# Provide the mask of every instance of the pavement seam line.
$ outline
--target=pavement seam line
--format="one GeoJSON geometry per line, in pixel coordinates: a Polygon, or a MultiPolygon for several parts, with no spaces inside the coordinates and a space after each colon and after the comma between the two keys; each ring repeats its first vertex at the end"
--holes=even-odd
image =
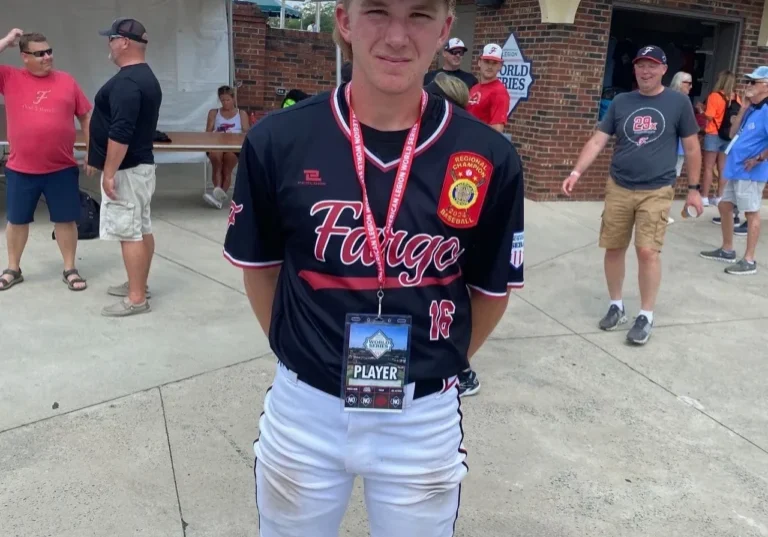
{"type": "Polygon", "coordinates": [[[168,429],[167,416],[164,403],[162,389],[159,385],[156,389],[157,389],[160,399],[166,437],[174,485],[182,532],[182,536],[186,537],[186,530],[187,524],[184,519],[180,498],[177,481],[169,433],[168,429]]]}
{"type": "Polygon", "coordinates": [[[246,364],[266,357],[273,354],[271,350],[255,357],[219,367],[177,379],[161,384],[138,390],[101,401],[42,418],[8,428],[0,431],[0,435],[22,428],[35,425],[43,422],[102,405],[114,402],[143,393],[149,392],[157,388],[169,386],[189,380],[211,373],[215,373],[233,367],[246,364]]]}
{"type": "MultiPolygon", "coordinates": [[[[648,376],[624,361],[614,355],[596,343],[579,334],[584,341],[591,344],[633,372],[642,377],[674,397],[679,401],[679,395],[648,376]]],[[[768,455],[768,449],[764,448],[745,436],[706,412],[689,404],[685,404],[722,427],[740,438],[767,455],[768,455]]]]}
{"type": "Polygon", "coordinates": [[[246,295],[244,291],[236,288],[228,284],[218,280],[208,275],[190,267],[165,255],[159,253],[155,251],[154,255],[169,262],[187,270],[212,282],[218,284],[239,294],[244,296],[246,295]]]}
{"type": "MultiPolygon", "coordinates": [[[[565,328],[575,335],[579,337],[587,343],[597,348],[619,363],[638,375],[655,385],[674,397],[679,401],[679,396],[672,391],[653,379],[633,367],[629,364],[620,359],[596,343],[586,338],[586,336],[576,332],[568,327],[534,304],[522,297],[518,295],[516,296],[540,312],[565,328]]],[[[687,405],[748,443],[762,452],[768,455],[768,450],[764,448],[735,430],[704,411],[689,405],[687,405]]],[[[562,335],[560,336],[549,336],[552,337],[563,337],[568,335],[562,335]]]]}
{"type": "Polygon", "coordinates": [[[548,259],[539,262],[535,264],[530,265],[527,269],[531,270],[539,267],[568,255],[584,249],[588,247],[592,247],[597,245],[597,241],[592,241],[590,243],[556,255],[548,259]]]}

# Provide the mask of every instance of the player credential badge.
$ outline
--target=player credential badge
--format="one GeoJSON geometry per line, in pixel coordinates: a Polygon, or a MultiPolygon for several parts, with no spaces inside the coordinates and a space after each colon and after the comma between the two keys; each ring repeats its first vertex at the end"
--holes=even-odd
{"type": "Polygon", "coordinates": [[[512,249],[511,252],[510,263],[514,268],[518,269],[522,266],[524,259],[524,232],[518,232],[513,235],[512,249]]]}
{"type": "Polygon", "coordinates": [[[408,374],[410,348],[411,316],[383,315],[367,315],[353,314],[346,317],[346,338],[342,371],[342,397],[345,411],[390,412],[402,412],[405,394],[404,388],[408,374]]]}
{"type": "Polygon", "coordinates": [[[443,222],[449,226],[456,228],[470,228],[477,225],[492,174],[493,167],[489,161],[480,155],[469,152],[454,153],[449,159],[438,207],[438,215],[443,222]]]}

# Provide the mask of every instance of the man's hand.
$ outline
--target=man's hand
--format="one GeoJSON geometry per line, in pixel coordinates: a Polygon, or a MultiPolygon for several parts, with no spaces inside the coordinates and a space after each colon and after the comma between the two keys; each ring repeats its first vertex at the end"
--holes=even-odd
{"type": "MultiPolygon", "coordinates": [[[[110,177],[103,176],[102,181],[102,186],[107,197],[113,200],[116,199],[116,180],[114,176],[110,177]]],[[[701,203],[701,200],[698,201],[701,203]]]]}
{"type": "Polygon", "coordinates": [[[700,192],[697,190],[689,190],[686,202],[686,206],[691,206],[695,208],[697,212],[697,216],[701,216],[703,213],[703,204],[700,192]]]}
{"type": "Polygon", "coordinates": [[[84,162],[83,167],[83,169],[87,176],[90,177],[94,175],[98,170],[92,166],[88,165],[87,162],[84,162]]]}
{"type": "Polygon", "coordinates": [[[757,157],[751,157],[753,158],[746,159],[743,164],[744,167],[746,171],[750,171],[760,162],[757,157]]]}
{"type": "Polygon", "coordinates": [[[0,50],[3,50],[11,46],[18,46],[19,38],[24,34],[23,30],[17,28],[13,28],[4,38],[0,39],[0,50]]]}
{"type": "Polygon", "coordinates": [[[573,189],[580,177],[580,174],[572,173],[569,177],[564,180],[562,184],[562,191],[566,196],[570,197],[573,189]]]}

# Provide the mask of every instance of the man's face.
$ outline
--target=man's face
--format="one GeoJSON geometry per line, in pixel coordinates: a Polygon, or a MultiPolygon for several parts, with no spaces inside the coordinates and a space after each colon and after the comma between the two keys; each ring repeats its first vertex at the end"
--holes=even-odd
{"type": "Polygon", "coordinates": [[[667,70],[667,66],[663,65],[651,60],[642,59],[634,63],[634,69],[639,90],[648,91],[656,89],[662,85],[662,79],[667,70]]]}
{"type": "Polygon", "coordinates": [[[424,74],[428,69],[437,48],[447,39],[453,19],[448,13],[444,0],[349,0],[348,8],[341,4],[336,6],[336,20],[341,37],[350,43],[353,52],[355,73],[361,71],[361,76],[381,92],[392,94],[402,93],[416,85],[421,86],[424,74]]]}
{"type": "Polygon", "coordinates": [[[502,62],[493,60],[479,59],[478,64],[482,80],[488,81],[496,78],[498,73],[502,66],[502,62]]]}
{"type": "Polygon", "coordinates": [[[767,97],[768,97],[768,80],[749,80],[747,89],[746,94],[750,99],[752,103],[758,103],[767,97]]]}
{"type": "Polygon", "coordinates": [[[53,68],[53,52],[48,42],[30,42],[21,54],[25,66],[31,74],[38,76],[46,76],[53,68]]]}
{"type": "Polygon", "coordinates": [[[455,70],[459,69],[465,52],[463,48],[455,48],[447,51],[443,50],[443,65],[445,69],[450,70],[455,70]]]}
{"type": "Polygon", "coordinates": [[[121,36],[112,35],[108,39],[109,55],[109,59],[113,62],[119,65],[119,60],[124,51],[126,50],[129,45],[129,39],[121,36]]]}

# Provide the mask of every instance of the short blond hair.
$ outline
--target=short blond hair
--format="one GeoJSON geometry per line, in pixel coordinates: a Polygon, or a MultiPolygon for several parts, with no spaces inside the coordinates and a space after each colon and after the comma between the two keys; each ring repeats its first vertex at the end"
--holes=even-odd
{"type": "MultiPolygon", "coordinates": [[[[333,39],[340,48],[345,59],[352,61],[352,52],[351,45],[345,41],[340,34],[336,25],[334,24],[333,34],[333,39]]],[[[454,15],[455,12],[456,0],[443,0],[448,10],[449,15],[454,15]]],[[[337,0],[337,5],[342,4],[347,10],[352,0],[337,0]]]]}
{"type": "Polygon", "coordinates": [[[466,84],[461,80],[456,77],[448,75],[444,72],[440,72],[435,77],[434,82],[443,92],[447,98],[463,108],[467,108],[469,97],[469,90],[466,84]]]}

